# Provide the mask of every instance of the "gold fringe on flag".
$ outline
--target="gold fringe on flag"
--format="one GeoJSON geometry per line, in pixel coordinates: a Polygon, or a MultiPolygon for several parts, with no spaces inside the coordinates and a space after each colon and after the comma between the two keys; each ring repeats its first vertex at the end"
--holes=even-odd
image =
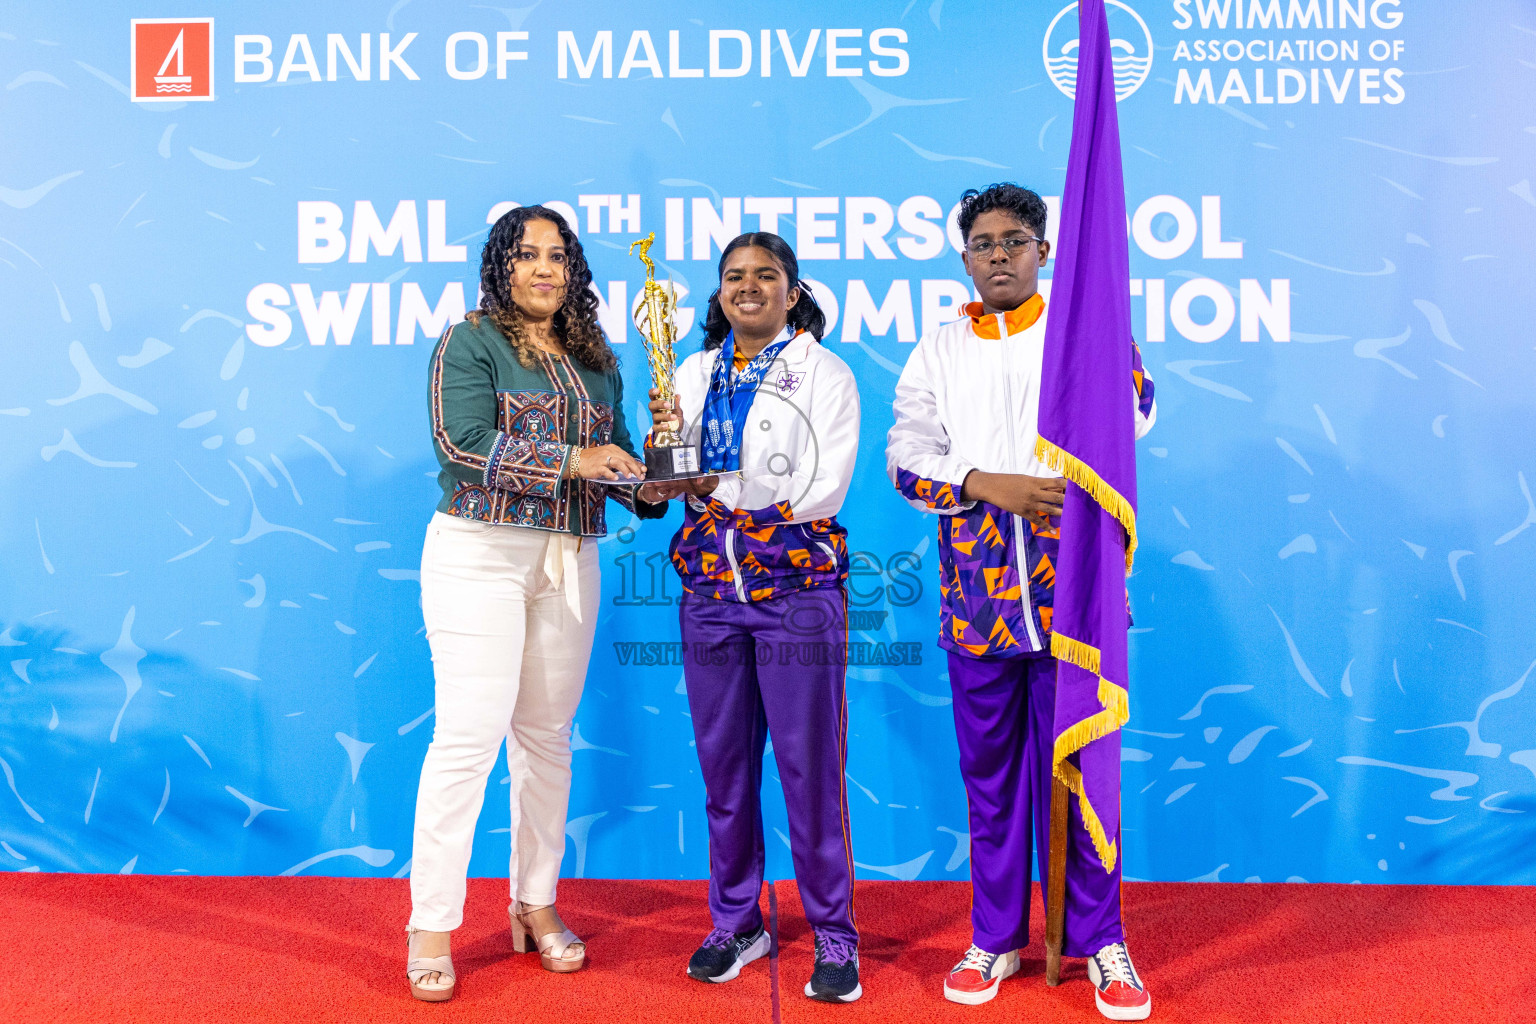
{"type": "Polygon", "coordinates": [[[1051,637],[1052,655],[1093,673],[1098,679],[1097,698],[1103,710],[1073,725],[1056,738],[1053,753],[1053,773],[1077,796],[1082,817],[1106,872],[1112,872],[1117,859],[1117,844],[1106,835],[1102,822],[1086,796],[1079,770],[1066,759],[1088,744],[1121,728],[1129,719],[1127,690],[1099,675],[1101,656],[1099,649],[1054,631],[1051,637]]]}
{"type": "Polygon", "coordinates": [[[1080,811],[1095,848],[1097,854],[1107,873],[1113,872],[1118,856],[1117,843],[1108,838],[1101,822],[1086,796],[1080,771],[1068,761],[1059,761],[1055,767],[1055,774],[1077,798],[1080,811]]]}
{"type": "MultiPolygon", "coordinates": [[[[1129,719],[1127,689],[1104,678],[1101,672],[1101,654],[1100,649],[1054,630],[1051,637],[1052,654],[1093,674],[1098,680],[1097,698],[1103,710],[1073,725],[1056,738],[1053,753],[1053,772],[1077,798],[1081,815],[1105,871],[1112,872],[1118,859],[1118,845],[1106,833],[1102,822],[1087,796],[1080,770],[1066,758],[1088,744],[1121,728],[1129,719]]],[[[1041,436],[1036,443],[1036,455],[1047,465],[1087,492],[1106,511],[1117,519],[1126,532],[1126,573],[1130,573],[1137,544],[1135,513],[1129,502],[1088,465],[1041,436]]]]}
{"type": "Polygon", "coordinates": [[[1138,543],[1134,510],[1128,501],[1112,487],[1095,471],[1080,460],[1043,437],[1038,437],[1035,447],[1037,457],[1048,466],[1090,494],[1101,507],[1119,521],[1127,534],[1126,555],[1126,571],[1129,576],[1133,563],[1134,554],[1138,543]]]}
{"type": "Polygon", "coordinates": [[[1100,653],[1098,649],[1054,631],[1051,638],[1053,656],[1060,659],[1068,660],[1096,676],[1100,675],[1100,653]]]}

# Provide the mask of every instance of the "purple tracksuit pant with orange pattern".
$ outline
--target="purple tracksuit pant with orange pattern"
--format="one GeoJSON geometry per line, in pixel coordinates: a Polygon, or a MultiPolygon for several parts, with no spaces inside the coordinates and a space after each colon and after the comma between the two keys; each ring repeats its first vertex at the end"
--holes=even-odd
{"type": "Polygon", "coordinates": [[[680,608],[685,680],[701,769],[706,788],[710,852],[709,902],[714,928],[747,933],[763,925],[759,903],[766,852],[760,802],[765,745],[770,734],[786,803],[795,876],[808,922],[818,934],[855,945],[859,941],[853,913],[853,866],[844,775],[847,723],[845,680],[847,634],[844,590],[840,587],[815,587],[746,603],[685,593],[680,608]]]}

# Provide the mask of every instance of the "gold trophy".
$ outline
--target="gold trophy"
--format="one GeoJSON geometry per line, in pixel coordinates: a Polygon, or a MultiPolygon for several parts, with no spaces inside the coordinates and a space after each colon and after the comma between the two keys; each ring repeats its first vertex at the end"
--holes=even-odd
{"type": "MultiPolygon", "coordinates": [[[[642,301],[636,312],[635,324],[645,341],[653,383],[659,399],[669,407],[673,405],[675,391],[673,378],[676,362],[674,347],[677,337],[675,321],[676,297],[674,292],[655,280],[655,263],[647,254],[656,237],[653,231],[645,238],[635,240],[630,247],[630,254],[639,246],[639,258],[647,270],[642,301]]],[[[648,481],[678,480],[701,476],[699,446],[687,444],[674,429],[656,429],[644,450],[648,481]]]]}

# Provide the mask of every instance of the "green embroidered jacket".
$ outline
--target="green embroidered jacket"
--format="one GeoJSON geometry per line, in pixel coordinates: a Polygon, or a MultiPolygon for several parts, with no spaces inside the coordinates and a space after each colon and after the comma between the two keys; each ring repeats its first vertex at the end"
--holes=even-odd
{"type": "Polygon", "coordinates": [[[541,353],[533,368],[521,366],[509,342],[487,317],[477,325],[466,321],[450,326],[433,350],[429,378],[430,417],[443,495],[436,510],[476,521],[592,536],[606,535],[604,512],[609,497],[643,518],[661,518],[667,505],[636,502],[634,486],[610,486],[565,478],[573,450],[611,443],[632,454],[636,453],[623,414],[623,383],[618,370],[603,373],[591,370],[568,357],[541,353]]]}

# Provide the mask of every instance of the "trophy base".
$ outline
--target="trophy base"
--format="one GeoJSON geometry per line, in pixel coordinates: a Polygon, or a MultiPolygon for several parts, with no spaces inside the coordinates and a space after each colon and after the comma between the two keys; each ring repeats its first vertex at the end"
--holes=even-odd
{"type": "Polygon", "coordinates": [[[712,474],[700,470],[700,451],[697,446],[683,445],[679,446],[645,447],[644,452],[647,470],[646,480],[652,482],[691,479],[712,474]]]}

